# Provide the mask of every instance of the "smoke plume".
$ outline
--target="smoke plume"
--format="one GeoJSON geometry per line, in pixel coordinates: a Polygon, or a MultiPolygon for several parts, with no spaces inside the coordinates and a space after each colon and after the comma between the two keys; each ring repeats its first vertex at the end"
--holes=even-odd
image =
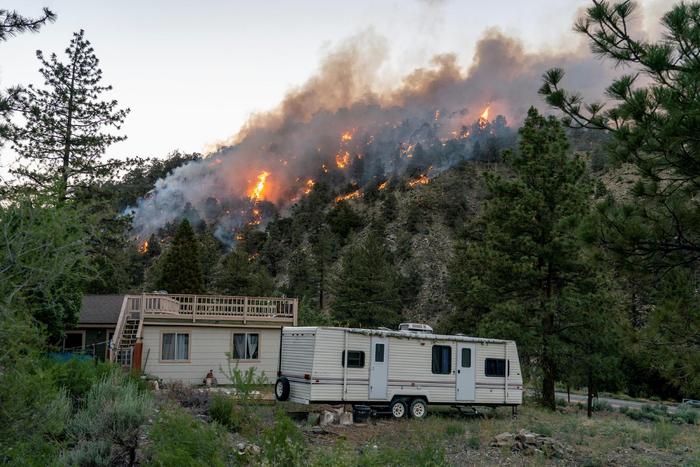
{"type": "Polygon", "coordinates": [[[139,238],[144,238],[166,224],[193,213],[215,226],[218,238],[230,242],[242,225],[263,222],[273,206],[283,209],[303,197],[319,182],[327,183],[341,194],[349,184],[359,188],[418,170],[427,178],[459,161],[473,156],[474,145],[482,138],[494,138],[512,132],[505,123],[520,124],[530,105],[543,106],[537,92],[542,74],[550,67],[559,66],[567,69],[569,86],[587,95],[598,95],[611,76],[588,52],[538,54],[526,52],[519,41],[489,29],[478,42],[471,66],[462,69],[453,53],[435,56],[429,66],[414,70],[391,89],[377,89],[377,71],[387,58],[387,43],[371,31],[348,40],[323,59],[318,72],[299,88],[291,90],[276,109],[252,116],[231,140],[221,144],[204,159],[182,166],[157,183],[154,190],[132,207],[134,231],[139,238]]]}

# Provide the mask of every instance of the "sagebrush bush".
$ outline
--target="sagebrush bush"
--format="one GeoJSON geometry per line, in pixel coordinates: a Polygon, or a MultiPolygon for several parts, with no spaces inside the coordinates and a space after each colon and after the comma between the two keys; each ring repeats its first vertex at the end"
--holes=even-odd
{"type": "Polygon", "coordinates": [[[64,456],[64,461],[70,465],[89,465],[93,466],[122,464],[133,465],[143,425],[153,410],[151,395],[140,390],[137,383],[121,372],[111,372],[91,388],[87,395],[85,407],[77,412],[70,424],[69,431],[72,447],[64,456]]]}
{"type": "Polygon", "coordinates": [[[646,440],[648,443],[656,445],[659,448],[665,449],[671,446],[674,438],[678,435],[679,431],[678,427],[670,423],[664,419],[660,419],[662,420],[653,424],[652,427],[651,432],[647,435],[646,440]]]}
{"type": "Polygon", "coordinates": [[[115,366],[109,363],[101,362],[96,362],[93,360],[80,360],[75,357],[67,361],[52,361],[48,364],[48,368],[56,384],[61,387],[64,387],[75,404],[78,405],[84,401],[85,397],[92,386],[112,371],[119,371],[115,366]]]}
{"type": "Polygon", "coordinates": [[[593,399],[591,407],[593,412],[610,412],[614,411],[614,410],[611,405],[607,401],[598,399],[593,399]]]}
{"type": "Polygon", "coordinates": [[[227,457],[231,450],[227,443],[225,431],[216,423],[208,424],[196,419],[186,411],[180,408],[168,407],[161,411],[149,432],[150,445],[148,451],[148,458],[147,465],[158,466],[222,466],[226,465],[227,457]]]}
{"type": "Polygon", "coordinates": [[[266,461],[272,465],[297,466],[305,464],[308,450],[307,444],[303,434],[290,418],[281,410],[277,410],[275,416],[275,422],[273,426],[264,430],[261,437],[262,453],[266,461]]]}
{"type": "Polygon", "coordinates": [[[220,394],[215,394],[210,402],[208,412],[212,419],[228,429],[235,432],[247,431],[248,425],[253,424],[253,420],[243,406],[231,397],[220,394]]]}

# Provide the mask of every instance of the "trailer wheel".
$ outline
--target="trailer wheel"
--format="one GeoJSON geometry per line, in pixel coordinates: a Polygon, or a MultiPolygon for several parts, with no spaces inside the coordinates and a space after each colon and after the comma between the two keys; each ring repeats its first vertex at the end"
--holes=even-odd
{"type": "Polygon", "coordinates": [[[284,401],[288,400],[290,392],[290,383],[286,377],[282,376],[283,377],[278,378],[275,385],[275,396],[278,401],[284,401]]]}
{"type": "Polygon", "coordinates": [[[416,398],[411,402],[410,409],[410,416],[413,418],[420,419],[425,418],[428,412],[427,404],[424,399],[416,398]]]}
{"type": "Polygon", "coordinates": [[[393,417],[398,419],[402,418],[406,416],[408,411],[406,404],[402,399],[397,399],[392,402],[390,407],[393,417]]]}

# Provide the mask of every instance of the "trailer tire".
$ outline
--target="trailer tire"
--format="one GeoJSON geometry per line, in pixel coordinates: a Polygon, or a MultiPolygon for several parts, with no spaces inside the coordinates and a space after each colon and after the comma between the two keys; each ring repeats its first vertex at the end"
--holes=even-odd
{"type": "Polygon", "coordinates": [[[407,416],[408,410],[407,405],[405,401],[401,399],[395,399],[390,405],[390,410],[394,418],[398,419],[403,418],[407,416]]]}
{"type": "Polygon", "coordinates": [[[282,377],[278,378],[275,384],[275,396],[278,401],[284,401],[288,400],[290,393],[290,385],[289,381],[286,377],[282,376],[282,377]]]}
{"type": "Polygon", "coordinates": [[[421,398],[416,398],[411,402],[410,407],[410,415],[412,418],[421,419],[425,418],[428,412],[427,404],[425,400],[421,398]]]}

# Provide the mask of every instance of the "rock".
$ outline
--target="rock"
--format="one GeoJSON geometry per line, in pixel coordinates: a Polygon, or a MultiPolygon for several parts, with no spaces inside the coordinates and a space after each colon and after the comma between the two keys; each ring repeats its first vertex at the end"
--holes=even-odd
{"type": "Polygon", "coordinates": [[[505,432],[495,436],[491,444],[494,447],[498,447],[509,446],[513,444],[514,438],[513,433],[505,432]]]}
{"type": "Polygon", "coordinates": [[[246,448],[246,452],[253,455],[257,456],[261,453],[261,449],[258,445],[254,444],[249,444],[246,448]]]}
{"type": "Polygon", "coordinates": [[[353,416],[351,412],[342,412],[344,413],[340,414],[339,421],[340,425],[348,426],[353,424],[353,416]]]}
{"type": "Polygon", "coordinates": [[[333,412],[326,410],[321,415],[319,424],[322,426],[326,426],[335,423],[336,419],[336,414],[333,412]]]}
{"type": "Polygon", "coordinates": [[[244,454],[246,449],[246,443],[244,442],[239,442],[237,445],[237,450],[239,454],[244,454]]]}

